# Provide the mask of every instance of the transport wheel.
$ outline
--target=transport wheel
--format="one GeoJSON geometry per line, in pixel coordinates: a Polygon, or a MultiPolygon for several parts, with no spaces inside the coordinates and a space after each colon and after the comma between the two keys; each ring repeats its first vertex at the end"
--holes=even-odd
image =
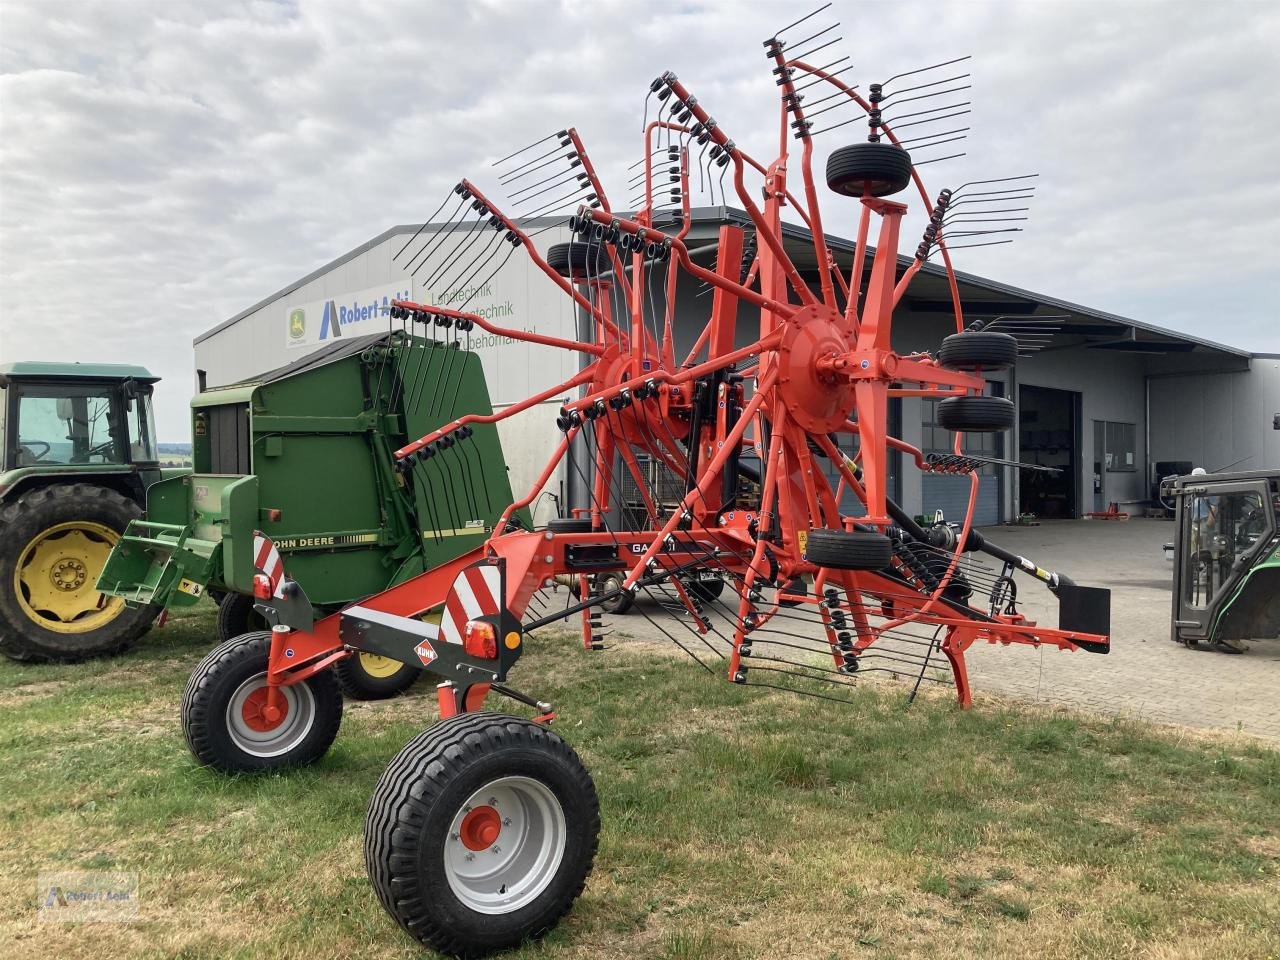
{"type": "Polygon", "coordinates": [[[805,560],[820,567],[855,570],[879,570],[889,565],[892,557],[892,543],[888,537],[875,532],[816,529],[810,531],[805,551],[805,560]]]}
{"type": "Polygon", "coordinates": [[[684,581],[684,585],[689,594],[702,603],[711,604],[718,600],[724,591],[725,583],[723,579],[709,580],[692,579],[684,581]]]}
{"type": "Polygon", "coordinates": [[[334,674],[342,693],[351,699],[369,701],[389,699],[407,691],[421,676],[422,670],[394,659],[370,653],[360,652],[338,662],[334,667],[334,674]]]}
{"type": "Polygon", "coordinates": [[[986,370],[995,371],[1007,369],[1016,363],[1018,352],[1018,341],[1011,335],[993,331],[971,331],[950,335],[943,339],[937,357],[939,365],[956,370],[986,370]]]}
{"type": "Polygon", "coordinates": [[[490,713],[464,713],[437,723],[409,742],[393,760],[377,783],[366,818],[365,856],[368,873],[381,903],[409,934],[438,951],[461,957],[480,957],[544,934],[556,924],[582,892],[596,852],[600,825],[598,799],[591,777],[572,748],[556,734],[531,720],[490,713]]]}
{"type": "MultiPolygon", "coordinates": [[[[632,594],[623,591],[611,599],[602,602],[599,607],[607,613],[619,615],[624,614],[630,610],[634,602],[634,598],[632,594]]],[[[614,573],[598,575],[595,579],[594,589],[599,595],[618,589],[622,586],[623,578],[620,574],[614,573]]]]}
{"type": "Polygon", "coordinates": [[[312,763],[327,751],[336,737],[342,714],[342,697],[332,671],[323,671],[299,683],[279,688],[281,705],[274,713],[270,707],[266,678],[271,640],[270,631],[241,635],[219,645],[199,663],[189,680],[181,702],[182,727],[190,750],[201,764],[229,773],[260,771],[312,763]]]}
{"type": "Polygon", "coordinates": [[[958,432],[999,432],[1012,428],[1015,417],[1015,408],[1013,402],[1003,397],[964,396],[947,398],[938,402],[936,411],[937,423],[947,429],[958,432]]]}
{"type": "Polygon", "coordinates": [[[548,265],[563,277],[571,277],[576,280],[585,280],[593,278],[612,269],[612,265],[601,244],[591,244],[583,242],[555,244],[549,248],[546,257],[548,265]]]}
{"type": "Polygon", "coordinates": [[[592,532],[592,522],[589,518],[568,517],[570,518],[554,518],[549,521],[546,530],[556,534],[567,534],[588,533],[592,532]]]}
{"type": "Polygon", "coordinates": [[[262,615],[254,609],[254,598],[248,595],[235,593],[227,593],[219,605],[217,622],[219,641],[224,642],[250,632],[269,631],[270,626],[262,615]]]}
{"type": "Polygon", "coordinates": [[[50,486],[27,493],[0,511],[0,651],[14,659],[71,662],[88,657],[119,653],[145,634],[160,611],[155,605],[129,607],[122,599],[104,596],[96,588],[97,579],[110,553],[130,521],[142,515],[137,505],[117,492],[87,483],[50,486]]]}
{"type": "Polygon", "coordinates": [[[869,196],[882,197],[898,193],[911,183],[912,162],[908,151],[886,142],[862,142],[838,148],[829,155],[826,168],[826,178],[830,189],[838,193],[855,197],[869,196]]]}

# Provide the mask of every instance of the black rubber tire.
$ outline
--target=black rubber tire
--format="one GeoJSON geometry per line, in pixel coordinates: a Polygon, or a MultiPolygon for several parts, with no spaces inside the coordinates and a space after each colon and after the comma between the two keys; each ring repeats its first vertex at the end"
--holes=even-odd
{"type": "Polygon", "coordinates": [[[218,608],[217,625],[219,642],[224,642],[247,633],[254,632],[269,631],[270,627],[265,618],[254,609],[255,600],[252,596],[236,593],[226,593],[218,608]]]}
{"type": "Polygon", "coordinates": [[[480,957],[515,945],[548,932],[570,908],[584,888],[597,849],[600,822],[598,798],[591,777],[574,750],[554,732],[527,719],[490,713],[464,713],[437,723],[410,741],[390,763],[375,788],[365,821],[365,860],[370,879],[380,902],[410,935],[438,951],[458,957],[480,957]],[[445,873],[445,846],[453,817],[473,793],[494,780],[509,776],[529,777],[550,789],[565,815],[566,841],[561,863],[546,889],[526,906],[507,914],[482,914],[469,908],[453,893],[445,873]]]}
{"type": "MultiPolygon", "coordinates": [[[[115,491],[87,483],[50,485],[26,492],[0,510],[0,652],[14,660],[73,662],[89,657],[117,654],[131,645],[147,632],[161,610],[156,605],[124,607],[116,617],[95,629],[80,633],[63,633],[40,626],[20,608],[15,591],[15,572],[22,553],[41,532],[63,523],[84,521],[96,523],[122,534],[130,521],[143,515],[138,505],[115,491]]],[[[87,571],[96,581],[99,570],[87,571]]]]}
{"type": "Polygon", "coordinates": [[[684,582],[685,588],[692,597],[704,604],[711,604],[717,601],[723,593],[725,588],[725,583],[724,579],[712,580],[701,580],[691,579],[684,582]]]}
{"type": "Polygon", "coordinates": [[[549,248],[546,257],[548,265],[562,276],[584,281],[592,279],[612,269],[612,265],[603,245],[576,242],[556,244],[549,248]]]}
{"type": "Polygon", "coordinates": [[[308,764],[322,757],[333,743],[340,725],[343,705],[341,693],[331,670],[322,671],[301,682],[309,688],[315,707],[315,717],[304,737],[288,751],[267,758],[244,750],[236,744],[227,728],[227,709],[233,695],[243,682],[267,670],[271,640],[270,631],[240,635],[217,646],[201,660],[191,675],[181,701],[181,723],[188,747],[197,761],[205,766],[229,773],[254,772],[308,764]]]}
{"type": "Polygon", "coordinates": [[[389,699],[408,691],[422,675],[423,671],[409,664],[403,664],[393,673],[384,677],[375,676],[366,669],[359,652],[334,664],[334,675],[343,694],[350,699],[364,701],[376,701],[389,699]]]}
{"type": "Polygon", "coordinates": [[[818,566],[836,569],[863,570],[881,570],[890,564],[892,556],[892,543],[888,537],[875,532],[817,529],[810,531],[805,551],[805,560],[818,566]]]}
{"type": "MultiPolygon", "coordinates": [[[[622,615],[628,612],[634,604],[634,595],[628,592],[622,592],[612,599],[600,602],[600,607],[604,612],[615,615],[622,615]]],[[[603,593],[615,589],[620,586],[623,578],[620,574],[614,573],[597,575],[593,589],[599,593],[603,593]]]]}
{"type": "Polygon", "coordinates": [[[575,534],[592,532],[592,521],[588,518],[581,518],[572,517],[568,518],[554,518],[549,521],[546,530],[554,534],[575,534]]]}
{"type": "Polygon", "coordinates": [[[943,340],[937,355],[938,363],[950,369],[969,371],[979,369],[993,371],[1008,369],[1016,363],[1018,352],[1018,342],[1012,335],[991,331],[973,331],[949,335],[943,340]]]}
{"type": "Polygon", "coordinates": [[[1012,428],[1015,420],[1015,406],[1009,399],[1001,397],[970,396],[944,398],[937,405],[936,416],[938,425],[956,432],[999,432],[1012,428]]]}
{"type": "Polygon", "coordinates": [[[835,192],[852,197],[885,197],[899,192],[911,184],[912,163],[909,152],[888,142],[861,142],[836,149],[829,156],[826,168],[827,185],[835,192]]]}

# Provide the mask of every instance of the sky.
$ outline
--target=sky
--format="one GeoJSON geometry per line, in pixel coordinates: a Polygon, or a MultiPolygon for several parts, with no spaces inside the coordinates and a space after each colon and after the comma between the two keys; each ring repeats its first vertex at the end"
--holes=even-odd
{"type": "MultiPolygon", "coordinates": [[[[188,440],[194,337],[393,225],[421,221],[461,176],[492,186],[494,160],[557,129],[576,126],[618,207],[640,140],[647,83],[665,70],[673,70],[741,146],[765,160],[776,142],[776,91],[761,43],[810,7],[793,3],[560,0],[441,2],[256,2],[0,0],[0,359],[70,359],[143,363],[158,375],[160,439],[188,440]]],[[[1275,235],[1280,219],[1280,3],[1032,2],[867,3],[838,0],[811,22],[817,30],[838,19],[840,42],[822,52],[853,67],[843,78],[862,85],[936,62],[972,55],[965,157],[921,168],[931,189],[979,178],[1040,173],[1027,229],[1010,245],[956,252],[956,268],[1159,326],[1262,352],[1280,352],[1280,262],[1275,235]]],[[[857,206],[822,190],[826,228],[845,237],[856,233],[857,206]]],[[[815,138],[816,171],[830,150],[860,138],[858,123],[815,138]]]]}

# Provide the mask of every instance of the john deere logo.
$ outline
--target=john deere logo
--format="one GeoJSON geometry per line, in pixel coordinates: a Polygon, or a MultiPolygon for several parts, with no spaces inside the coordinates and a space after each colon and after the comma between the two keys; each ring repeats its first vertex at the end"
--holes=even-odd
{"type": "Polygon", "coordinates": [[[301,308],[292,310],[289,317],[289,336],[291,340],[300,340],[304,338],[306,331],[306,323],[305,310],[301,308]]]}

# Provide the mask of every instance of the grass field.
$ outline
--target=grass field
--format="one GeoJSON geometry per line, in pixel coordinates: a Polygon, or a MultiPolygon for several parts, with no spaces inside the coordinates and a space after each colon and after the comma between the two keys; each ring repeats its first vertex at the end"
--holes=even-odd
{"type": "MultiPolygon", "coordinates": [[[[572,637],[539,637],[517,669],[515,683],[557,704],[559,732],[577,747],[598,782],[604,825],[595,871],[577,908],[545,941],[512,955],[530,958],[1019,958],[1045,957],[1262,958],[1280,956],[1280,753],[1243,738],[1219,739],[984,702],[965,714],[938,696],[909,708],[899,685],[866,686],[849,706],[742,689],[711,678],[687,661],[626,648],[590,655],[572,637]]],[[[363,873],[361,833],[367,799],[386,762],[433,716],[434,690],[426,682],[395,702],[349,705],[336,746],[319,765],[286,775],[229,779],[196,767],[183,745],[177,714],[180,691],[214,628],[208,611],[172,622],[126,658],[67,667],[0,665],[0,956],[33,958],[190,957],[404,958],[424,955],[379,907],[363,873]],[[138,871],[141,912],[131,923],[64,924],[37,917],[36,873],[60,868],[138,871]]]]}

